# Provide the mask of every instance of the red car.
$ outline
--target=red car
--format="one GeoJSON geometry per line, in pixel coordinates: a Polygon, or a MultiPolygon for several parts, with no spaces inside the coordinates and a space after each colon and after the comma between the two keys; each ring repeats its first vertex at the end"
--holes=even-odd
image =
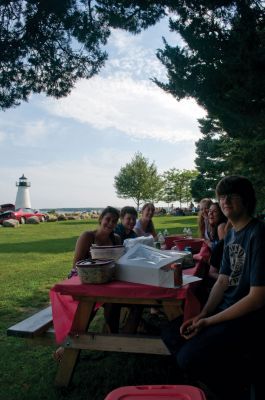
{"type": "Polygon", "coordinates": [[[0,224],[2,224],[4,220],[11,219],[16,219],[22,224],[24,224],[28,218],[32,216],[36,216],[39,218],[40,222],[43,222],[47,220],[47,214],[39,212],[39,211],[28,208],[22,208],[15,210],[16,211],[10,210],[6,211],[0,214],[0,224]]]}

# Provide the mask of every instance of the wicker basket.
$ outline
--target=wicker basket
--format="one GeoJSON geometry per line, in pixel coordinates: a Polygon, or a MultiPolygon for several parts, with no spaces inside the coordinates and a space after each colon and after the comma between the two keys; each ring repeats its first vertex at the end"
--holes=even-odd
{"type": "Polygon", "coordinates": [[[78,274],[82,283],[97,284],[105,283],[110,281],[113,279],[115,270],[115,264],[114,260],[81,260],[76,263],[76,266],[78,274]]]}
{"type": "Polygon", "coordinates": [[[108,259],[118,260],[125,252],[125,248],[123,245],[109,246],[102,246],[92,245],[90,249],[90,251],[92,259],[104,259],[110,260],[108,259]]]}

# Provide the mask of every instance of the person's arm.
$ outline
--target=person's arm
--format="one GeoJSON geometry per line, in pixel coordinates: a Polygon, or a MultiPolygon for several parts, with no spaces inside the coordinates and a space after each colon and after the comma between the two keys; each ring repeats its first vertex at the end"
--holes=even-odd
{"type": "Polygon", "coordinates": [[[246,315],[259,309],[265,305],[265,286],[252,286],[248,294],[237,302],[231,306],[221,312],[207,318],[206,326],[207,326],[238,318],[246,315]]]}
{"type": "Polygon", "coordinates": [[[152,219],[151,221],[151,233],[154,238],[154,240],[157,240],[158,239],[156,230],[155,229],[152,219]]]}
{"type": "Polygon", "coordinates": [[[210,265],[210,270],[209,268],[208,276],[216,281],[218,279],[219,273],[218,269],[212,265],[210,265]]]}
{"type": "MultiPolygon", "coordinates": [[[[209,299],[199,316],[195,319],[185,328],[185,325],[182,329],[181,334],[187,339],[188,339],[196,335],[199,331],[208,326],[214,325],[220,323],[242,317],[261,308],[265,306],[265,286],[252,286],[248,294],[237,302],[232,305],[226,309],[216,314],[209,316],[209,312],[214,302],[214,300],[209,299]]],[[[213,288],[217,285],[215,284],[213,288]]]]}
{"type": "Polygon", "coordinates": [[[224,292],[228,287],[229,280],[228,276],[224,275],[219,275],[217,280],[212,288],[207,301],[202,310],[197,316],[186,321],[182,325],[180,329],[180,333],[187,339],[188,339],[194,336],[204,327],[204,323],[207,319],[207,317],[211,316],[218,306],[222,300],[224,292]],[[201,319],[204,322],[200,323],[201,319]]]}
{"type": "Polygon", "coordinates": [[[212,288],[207,301],[202,310],[200,314],[201,317],[206,317],[212,315],[212,314],[216,309],[222,300],[223,299],[223,295],[227,288],[228,288],[229,282],[229,278],[227,275],[219,274],[218,278],[213,287],[212,288]]]}
{"type": "Polygon", "coordinates": [[[94,241],[94,233],[89,231],[85,231],[87,232],[82,233],[78,239],[76,243],[75,252],[73,260],[73,267],[75,267],[76,262],[83,259],[87,258],[89,255],[89,251],[91,246],[94,241]]]}
{"type": "Polygon", "coordinates": [[[138,237],[143,236],[144,233],[142,227],[141,228],[141,224],[140,220],[137,220],[135,225],[133,229],[137,236],[138,237]]]}
{"type": "Polygon", "coordinates": [[[222,223],[220,224],[219,224],[217,228],[217,232],[219,240],[225,239],[224,238],[227,232],[226,227],[226,223],[222,223]]]}

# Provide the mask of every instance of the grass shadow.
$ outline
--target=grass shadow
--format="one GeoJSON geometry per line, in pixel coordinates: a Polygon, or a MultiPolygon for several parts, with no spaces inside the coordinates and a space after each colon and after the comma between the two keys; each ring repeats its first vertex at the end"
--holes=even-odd
{"type": "Polygon", "coordinates": [[[58,254],[63,252],[74,251],[76,241],[79,236],[73,236],[69,238],[55,239],[36,240],[38,241],[15,243],[8,243],[0,244],[0,254],[9,253],[51,253],[58,254]]]}

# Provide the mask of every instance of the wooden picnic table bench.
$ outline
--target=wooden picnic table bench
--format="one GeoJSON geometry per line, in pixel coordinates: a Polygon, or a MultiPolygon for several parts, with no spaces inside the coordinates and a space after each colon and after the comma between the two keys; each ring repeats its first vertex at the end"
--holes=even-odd
{"type": "Polygon", "coordinates": [[[23,338],[28,340],[32,343],[36,344],[47,345],[52,345],[56,344],[55,338],[55,334],[53,326],[52,312],[52,308],[53,307],[49,306],[37,312],[31,316],[21,321],[7,329],[7,336],[13,336],[23,338]]]}
{"type": "MultiPolygon", "coordinates": [[[[168,355],[169,353],[159,337],[144,335],[131,335],[128,342],[128,336],[126,335],[115,334],[111,335],[108,333],[105,334],[93,332],[86,332],[88,333],[79,335],[77,340],[74,334],[72,337],[70,334],[62,345],[68,348],[75,348],[91,350],[106,351],[128,352],[152,354],[168,355]],[[117,348],[117,335],[119,338],[119,345],[117,348]],[[85,341],[81,340],[84,335],[85,341]]],[[[31,316],[21,321],[7,329],[7,336],[13,336],[33,340],[37,344],[49,345],[56,344],[55,336],[55,332],[53,327],[52,310],[51,306],[50,306],[37,312],[31,316]]]]}

